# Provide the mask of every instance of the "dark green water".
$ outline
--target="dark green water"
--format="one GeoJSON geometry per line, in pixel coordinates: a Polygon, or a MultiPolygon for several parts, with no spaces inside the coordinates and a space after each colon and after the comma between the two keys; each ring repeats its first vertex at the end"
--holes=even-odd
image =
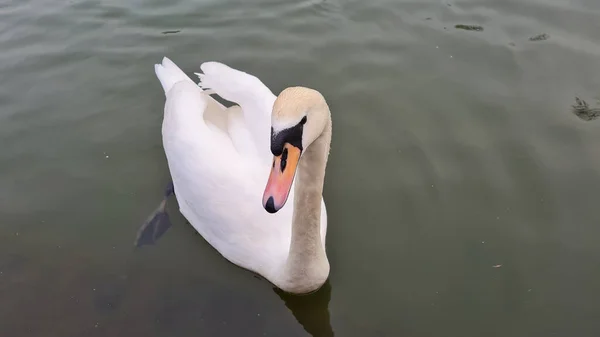
{"type": "Polygon", "coordinates": [[[600,121],[583,121],[569,111],[577,95],[593,106],[600,93],[600,4],[597,0],[341,1],[228,0],[224,1],[92,0],[0,1],[0,336],[21,336],[333,336],[485,337],[599,336],[600,327],[600,121]],[[306,85],[322,91],[333,111],[334,134],[325,194],[329,214],[328,253],[332,268],[328,285],[317,294],[300,298],[278,295],[269,284],[224,260],[183,220],[174,201],[168,206],[175,225],[156,246],[134,251],[132,243],[139,225],[157,204],[169,176],[159,134],[164,97],[152,67],[166,54],[191,75],[204,60],[219,60],[259,76],[275,93],[290,85],[306,85]],[[455,29],[457,24],[483,26],[483,32],[455,29]],[[544,33],[549,39],[529,40],[544,33]]]}

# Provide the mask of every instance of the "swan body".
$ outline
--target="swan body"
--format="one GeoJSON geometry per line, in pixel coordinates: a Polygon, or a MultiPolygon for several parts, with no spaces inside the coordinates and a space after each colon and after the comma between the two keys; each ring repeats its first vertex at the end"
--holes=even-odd
{"type": "Polygon", "coordinates": [[[331,132],[330,114],[326,103],[319,93],[311,89],[296,87],[286,89],[277,97],[256,77],[218,62],[201,63],[200,83],[196,84],[174,63],[165,57],[161,64],[155,65],[155,72],[165,93],[166,98],[162,128],[163,145],[180,211],[201,236],[223,256],[232,263],[261,275],[282,290],[293,293],[307,293],[319,289],[329,276],[329,264],[325,251],[327,216],[322,190],[331,132]],[[213,93],[237,105],[227,108],[213,98],[213,93]]]}

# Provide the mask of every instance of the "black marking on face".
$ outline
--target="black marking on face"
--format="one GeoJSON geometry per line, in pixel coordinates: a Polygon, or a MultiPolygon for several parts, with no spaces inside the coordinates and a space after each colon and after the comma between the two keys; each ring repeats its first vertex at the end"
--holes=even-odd
{"type": "Polygon", "coordinates": [[[296,147],[302,151],[303,149],[302,145],[302,141],[303,127],[307,119],[305,115],[300,122],[296,125],[292,127],[283,130],[275,134],[273,128],[271,128],[271,151],[273,155],[278,156],[282,155],[284,148],[284,144],[288,143],[293,146],[296,147]]]}
{"type": "Polygon", "coordinates": [[[287,164],[288,150],[287,148],[284,148],[281,158],[280,165],[281,172],[284,172],[285,169],[287,164]]]}

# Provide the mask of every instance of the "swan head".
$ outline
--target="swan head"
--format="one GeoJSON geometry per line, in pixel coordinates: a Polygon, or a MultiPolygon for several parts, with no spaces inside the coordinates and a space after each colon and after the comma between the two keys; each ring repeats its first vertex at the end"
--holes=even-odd
{"type": "Polygon", "coordinates": [[[317,90],[301,87],[291,87],[283,90],[275,101],[271,116],[271,151],[274,157],[271,172],[263,196],[263,206],[270,213],[275,213],[285,205],[302,155],[306,150],[321,134],[327,124],[329,116],[329,110],[325,99],[317,90]]]}

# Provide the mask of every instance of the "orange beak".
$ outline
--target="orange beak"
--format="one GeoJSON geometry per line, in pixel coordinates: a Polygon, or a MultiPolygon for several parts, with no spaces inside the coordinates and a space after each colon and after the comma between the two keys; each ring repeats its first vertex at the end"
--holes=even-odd
{"type": "Polygon", "coordinates": [[[293,181],[297,168],[301,153],[300,149],[285,142],[283,151],[280,156],[274,156],[272,169],[263,195],[263,207],[270,213],[274,213],[281,209],[286,203],[293,181]]]}

